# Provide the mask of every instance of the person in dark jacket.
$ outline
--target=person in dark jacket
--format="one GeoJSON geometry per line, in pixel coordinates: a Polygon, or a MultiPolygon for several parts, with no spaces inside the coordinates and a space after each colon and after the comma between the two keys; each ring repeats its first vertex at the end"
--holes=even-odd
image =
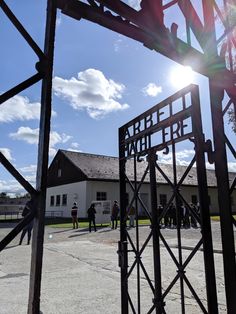
{"type": "Polygon", "coordinates": [[[118,202],[116,201],[115,200],[112,208],[111,216],[112,228],[113,230],[114,228],[117,229],[118,218],[119,210],[118,202]]]}
{"type": "Polygon", "coordinates": [[[91,225],[93,222],[94,230],[96,233],[96,229],[95,216],[96,212],[95,205],[94,206],[93,202],[87,211],[89,223],[89,232],[91,232],[91,225]]]}
{"type": "MultiPolygon", "coordinates": [[[[31,244],[30,243],[31,237],[31,233],[33,228],[33,224],[34,220],[32,220],[29,224],[24,227],[22,231],[19,243],[19,245],[21,245],[25,235],[27,232],[27,245],[31,244]]],[[[31,210],[30,205],[30,201],[28,201],[25,206],[22,213],[22,217],[24,217],[28,214],[29,214],[31,210]]]]}
{"type": "Polygon", "coordinates": [[[78,229],[78,209],[76,201],[75,203],[74,201],[73,206],[71,210],[71,215],[72,219],[73,229],[76,229],[74,228],[78,229]]]}

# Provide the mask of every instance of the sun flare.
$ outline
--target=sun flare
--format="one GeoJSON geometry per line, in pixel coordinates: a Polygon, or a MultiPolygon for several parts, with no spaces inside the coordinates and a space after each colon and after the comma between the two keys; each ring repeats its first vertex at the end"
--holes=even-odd
{"type": "Polygon", "coordinates": [[[172,69],[170,75],[170,81],[172,85],[178,88],[182,88],[192,83],[193,83],[194,73],[191,67],[189,66],[177,66],[173,68],[172,69]]]}

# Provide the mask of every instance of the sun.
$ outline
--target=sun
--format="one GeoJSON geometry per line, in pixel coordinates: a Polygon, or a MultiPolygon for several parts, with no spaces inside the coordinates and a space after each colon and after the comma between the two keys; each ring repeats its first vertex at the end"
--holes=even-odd
{"type": "Polygon", "coordinates": [[[193,83],[194,73],[191,67],[189,66],[176,66],[171,70],[170,75],[170,80],[171,84],[177,88],[182,88],[192,83],[193,83]]]}

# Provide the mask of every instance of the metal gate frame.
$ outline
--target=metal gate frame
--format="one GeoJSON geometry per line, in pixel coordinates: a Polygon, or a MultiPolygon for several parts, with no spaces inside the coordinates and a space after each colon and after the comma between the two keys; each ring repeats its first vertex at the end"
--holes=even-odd
{"type": "Polygon", "coordinates": [[[119,249],[121,276],[122,314],[129,313],[130,307],[133,313],[141,313],[140,282],[140,268],[150,286],[151,293],[153,293],[153,303],[147,313],[165,313],[165,299],[176,282],[180,279],[181,313],[185,313],[185,304],[184,283],[187,285],[203,313],[218,313],[215,273],[211,229],[205,159],[205,154],[207,147],[202,129],[198,86],[191,85],[173,95],[127,123],[119,129],[120,179],[121,231],[119,249]],[[201,226],[202,237],[185,261],[183,262],[181,238],[180,203],[188,207],[201,226]],[[204,306],[186,275],[186,266],[203,245],[208,311],[204,306]],[[151,223],[150,232],[144,243],[140,248],[137,203],[142,202],[138,193],[149,171],[150,177],[151,214],[145,209],[151,223]],[[179,258],[177,260],[161,231],[160,224],[161,219],[166,215],[170,205],[174,200],[176,208],[178,249],[179,258]],[[195,162],[196,162],[200,208],[200,216],[191,208],[180,192],[180,187],[195,162]],[[177,179],[175,147],[176,142],[190,140],[194,143],[195,155],[181,178],[177,179]],[[161,269],[161,241],[177,268],[177,274],[166,290],[163,293],[161,269]],[[160,173],[174,192],[162,212],[160,212],[157,201],[157,187],[156,172],[160,173]],[[165,149],[169,151],[170,146],[172,150],[173,166],[173,182],[164,172],[157,161],[158,151],[165,149]],[[154,275],[154,285],[141,259],[144,249],[152,238],[153,245],[154,275]],[[128,210],[134,203],[136,208],[136,241],[132,240],[126,224],[128,210]],[[137,304],[136,308],[130,296],[128,286],[129,277],[137,267],[137,304]],[[148,162],[141,181],[137,180],[138,161],[145,156],[148,162]],[[155,142],[155,135],[159,133],[164,134],[166,127],[170,128],[170,140],[162,142],[155,142]],[[167,108],[170,113],[169,117],[163,120],[152,122],[155,115],[160,116],[162,108],[167,108]],[[131,180],[126,171],[126,165],[132,158],[134,166],[134,176],[131,180]],[[134,194],[128,206],[125,202],[127,184],[131,187],[134,194]],[[182,101],[182,111],[173,114],[174,102],[178,99],[182,101]],[[190,130],[185,134],[186,118],[191,118],[190,130]],[[135,260],[129,268],[128,263],[130,252],[135,255],[135,260]],[[191,105],[186,108],[186,96],[189,92],[191,96],[191,105]]]}
{"type": "MultiPolygon", "coordinates": [[[[211,158],[215,165],[218,189],[218,198],[220,211],[226,297],[228,314],[236,313],[236,300],[235,296],[236,284],[235,249],[233,227],[236,223],[232,215],[230,195],[236,186],[236,177],[229,186],[226,148],[229,149],[236,160],[236,150],[224,133],[224,117],[229,107],[233,104],[234,116],[236,112],[236,77],[233,71],[233,60],[231,48],[236,47],[236,43],[231,35],[233,29],[228,17],[224,18],[216,0],[202,0],[202,12],[198,13],[199,8],[195,9],[190,0],[171,1],[163,5],[162,0],[141,0],[141,10],[137,11],[120,0],[88,0],[83,2],[76,0],[47,0],[47,15],[45,35],[44,52],[40,48],[7,5],[4,0],[0,0],[0,8],[12,23],[38,57],[39,61],[35,64],[36,74],[22,82],[0,95],[0,104],[26,89],[42,79],[40,129],[36,188],[32,187],[20,174],[10,162],[0,152],[0,162],[31,195],[35,203],[35,211],[27,217],[8,235],[0,243],[0,252],[15,237],[30,220],[35,219],[32,247],[30,286],[28,313],[39,313],[43,247],[45,201],[47,182],[48,152],[50,128],[53,59],[56,21],[56,15],[58,8],[64,14],[78,20],[83,18],[140,42],[146,47],[155,51],[181,64],[190,65],[196,71],[209,78],[209,88],[210,92],[214,147],[212,151],[211,158]],[[177,37],[176,25],[169,31],[164,24],[164,11],[175,5],[179,7],[186,21],[187,43],[177,37]],[[229,59],[229,70],[226,66],[225,61],[218,51],[217,47],[222,40],[226,40],[229,59]],[[215,27],[215,14],[221,20],[224,30],[221,36],[217,38],[215,27]],[[191,44],[191,30],[203,51],[196,50],[191,44]],[[224,91],[230,99],[227,105],[223,108],[223,101],[224,91]],[[203,15],[203,23],[199,16],[203,15]]],[[[234,0],[222,0],[225,11],[229,11],[229,5],[234,4],[234,0]]]]}

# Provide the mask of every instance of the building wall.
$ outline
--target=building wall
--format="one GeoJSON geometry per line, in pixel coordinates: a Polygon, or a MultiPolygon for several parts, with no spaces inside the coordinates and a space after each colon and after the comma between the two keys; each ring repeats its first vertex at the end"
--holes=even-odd
{"type": "Polygon", "coordinates": [[[53,187],[51,187],[47,189],[46,205],[46,213],[47,211],[49,216],[51,211],[63,211],[63,217],[70,217],[71,215],[71,209],[73,205],[74,202],[77,202],[79,209],[79,217],[85,217],[86,215],[86,199],[87,183],[88,182],[84,181],[83,182],[79,182],[53,187]],[[51,203],[51,196],[54,196],[55,200],[57,195],[61,195],[61,200],[60,205],[57,206],[54,202],[54,206],[51,206],[50,201],[51,203]],[[67,203],[66,205],[62,205],[62,196],[63,194],[67,195],[67,203]]]}
{"type": "Polygon", "coordinates": [[[119,183],[117,182],[94,181],[93,181],[88,181],[87,188],[87,206],[88,208],[92,201],[97,200],[97,192],[106,192],[107,198],[108,201],[109,199],[112,203],[115,200],[119,200],[119,183]]]}
{"type": "MultiPolygon", "coordinates": [[[[91,203],[97,199],[97,193],[106,192],[106,200],[110,200],[112,205],[114,200],[119,200],[120,197],[119,192],[119,182],[93,181],[84,181],[75,183],[53,187],[47,189],[46,211],[56,211],[63,210],[63,217],[70,217],[70,211],[74,201],[78,202],[79,212],[79,217],[83,218],[87,217],[87,210],[91,203]],[[50,206],[50,197],[53,195],[61,195],[61,199],[63,194],[67,194],[67,205],[54,206],[50,206]]],[[[181,186],[180,191],[187,203],[192,203],[194,197],[199,200],[197,187],[185,186],[181,186]]],[[[151,206],[150,189],[149,184],[143,184],[139,191],[139,195],[148,209],[151,212],[151,206]]],[[[168,185],[157,185],[157,201],[159,205],[161,202],[161,196],[166,195],[167,202],[172,195],[172,188],[168,185]]],[[[210,198],[210,213],[217,213],[218,209],[217,192],[216,188],[208,188],[208,194],[210,198]]],[[[132,188],[127,184],[127,191],[130,202],[134,194],[133,193],[132,188]]],[[[233,210],[236,211],[236,191],[233,192],[233,210]]],[[[145,214],[142,204],[138,204],[138,210],[140,214],[145,214]]]]}

